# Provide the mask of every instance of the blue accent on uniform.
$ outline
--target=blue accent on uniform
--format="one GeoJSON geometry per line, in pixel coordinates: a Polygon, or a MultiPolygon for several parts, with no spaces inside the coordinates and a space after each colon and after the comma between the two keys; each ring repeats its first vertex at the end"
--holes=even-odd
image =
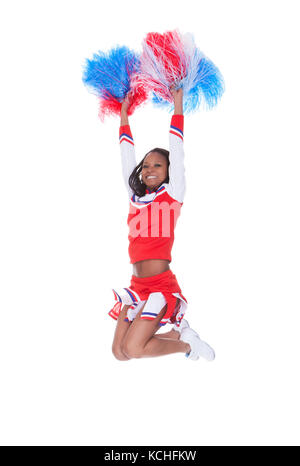
{"type": "Polygon", "coordinates": [[[152,202],[152,200],[148,201],[142,201],[138,200],[140,201],[134,201],[137,203],[143,204],[147,204],[152,202]]]}
{"type": "Polygon", "coordinates": [[[136,302],[137,301],[133,294],[126,288],[124,288],[125,290],[130,296],[133,302],[136,302]]]}
{"type": "Polygon", "coordinates": [[[114,289],[114,291],[117,296],[119,300],[119,302],[122,302],[122,300],[116,291],[114,289]]]}
{"type": "MultiPolygon", "coordinates": [[[[137,200],[136,202],[135,198],[136,196],[134,193],[133,196],[131,198],[132,201],[138,203],[143,204],[147,204],[153,202],[154,199],[153,199],[149,201],[145,201],[137,200]]],[[[159,193],[160,192],[165,189],[165,186],[161,186],[156,192],[155,190],[155,194],[159,193]]],[[[149,189],[146,189],[146,194],[148,194],[147,191],[149,189]]],[[[151,194],[153,193],[152,191],[151,194]]]]}
{"type": "Polygon", "coordinates": [[[131,138],[128,134],[124,133],[122,133],[119,138],[120,139],[124,136],[125,136],[132,141],[134,141],[133,138],[131,138]]]}
{"type": "Polygon", "coordinates": [[[183,137],[183,131],[182,131],[178,128],[174,126],[171,125],[170,127],[175,130],[181,133],[183,137]]]}

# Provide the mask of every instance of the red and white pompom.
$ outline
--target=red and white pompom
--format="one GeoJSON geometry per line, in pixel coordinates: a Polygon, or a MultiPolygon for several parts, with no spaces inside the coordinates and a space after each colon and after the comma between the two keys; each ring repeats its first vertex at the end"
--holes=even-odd
{"type": "Polygon", "coordinates": [[[153,92],[153,100],[154,104],[171,109],[173,104],[173,97],[171,92],[171,88],[178,89],[183,88],[183,103],[185,112],[194,111],[203,103],[206,107],[211,108],[217,103],[224,90],[224,85],[223,78],[220,72],[210,59],[205,56],[196,46],[193,35],[189,33],[183,34],[176,30],[163,33],[148,33],[144,40],[142,45],[143,49],[140,58],[140,71],[133,76],[132,83],[133,87],[138,86],[153,92]]]}

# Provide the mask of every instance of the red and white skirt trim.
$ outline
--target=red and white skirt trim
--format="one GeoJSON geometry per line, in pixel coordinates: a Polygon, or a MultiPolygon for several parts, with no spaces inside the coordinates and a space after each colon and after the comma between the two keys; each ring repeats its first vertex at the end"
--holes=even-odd
{"type": "Polygon", "coordinates": [[[161,274],[150,277],[139,278],[132,275],[131,286],[127,288],[113,289],[113,291],[116,302],[112,309],[108,313],[111,317],[117,320],[123,305],[129,305],[127,312],[126,321],[132,322],[145,303],[140,319],[146,320],[154,320],[165,305],[168,304],[166,312],[160,322],[160,326],[170,323],[179,326],[187,308],[187,301],[182,294],[174,274],[169,270],[161,274]]]}

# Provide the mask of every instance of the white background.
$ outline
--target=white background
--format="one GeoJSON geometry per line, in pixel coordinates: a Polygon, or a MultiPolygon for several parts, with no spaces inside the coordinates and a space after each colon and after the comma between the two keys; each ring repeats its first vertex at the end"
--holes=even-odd
{"type": "MultiPolygon", "coordinates": [[[[0,440],[2,445],[299,445],[299,323],[299,234],[299,22],[296,1],[183,1],[155,0],[145,3],[138,1],[29,1],[1,1],[1,150],[0,197],[1,219],[0,440]],[[142,38],[150,31],[162,32],[176,28],[193,33],[198,47],[221,69],[227,89],[217,109],[185,117],[185,145],[187,188],[185,202],[176,229],[172,269],[189,304],[187,317],[191,324],[217,351],[214,363],[188,361],[182,354],[123,362],[115,360],[110,349],[116,322],[106,315],[114,303],[112,287],[129,286],[132,270],[128,257],[127,226],[128,201],[122,179],[118,139],[118,117],[99,122],[97,97],[89,94],[81,82],[84,59],[118,44],[140,51],[142,38]]],[[[130,121],[135,141],[138,161],[155,145],[167,147],[170,115],[149,103],[134,114],[130,121]]]]}

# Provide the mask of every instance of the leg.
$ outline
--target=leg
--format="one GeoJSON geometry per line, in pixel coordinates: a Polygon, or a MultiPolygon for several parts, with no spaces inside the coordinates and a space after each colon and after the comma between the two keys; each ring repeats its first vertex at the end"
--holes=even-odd
{"type": "Polygon", "coordinates": [[[123,340],[122,351],[130,358],[152,357],[165,355],[179,352],[188,353],[191,349],[189,344],[180,340],[160,338],[154,335],[158,329],[160,320],[162,319],[166,311],[166,306],[164,306],[154,320],[142,320],[140,317],[143,310],[140,310],[127,332],[123,340]]]}
{"type": "MultiPolygon", "coordinates": [[[[171,339],[175,340],[179,340],[180,336],[180,332],[172,329],[169,332],[161,333],[160,334],[156,333],[155,336],[156,338],[171,339]]],[[[176,309],[180,304],[180,300],[181,299],[177,298],[176,309]]]]}
{"type": "Polygon", "coordinates": [[[127,332],[130,327],[131,323],[129,322],[124,321],[125,318],[127,314],[127,309],[131,306],[127,305],[124,305],[122,309],[118,318],[114,336],[114,338],[112,346],[112,351],[115,357],[119,360],[124,361],[130,359],[123,352],[121,348],[122,346],[122,342],[127,332]]]}
{"type": "Polygon", "coordinates": [[[166,339],[179,340],[180,334],[181,333],[172,329],[168,332],[159,334],[157,332],[154,336],[156,337],[154,338],[166,339]]]}

